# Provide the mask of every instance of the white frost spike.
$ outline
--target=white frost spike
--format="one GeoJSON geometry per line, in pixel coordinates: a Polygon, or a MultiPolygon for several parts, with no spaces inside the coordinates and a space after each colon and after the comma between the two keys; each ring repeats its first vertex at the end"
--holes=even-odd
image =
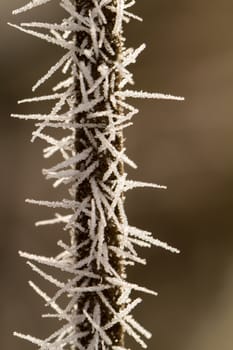
{"type": "Polygon", "coordinates": [[[76,164],[86,159],[89,155],[91,151],[91,148],[87,148],[89,149],[86,149],[82,152],[60,163],[59,163],[55,166],[49,169],[44,170],[43,172],[45,175],[51,172],[55,172],[59,170],[76,164]]]}
{"type": "Polygon", "coordinates": [[[123,19],[124,11],[125,0],[119,0],[117,1],[116,16],[115,25],[113,29],[113,33],[114,35],[118,35],[121,32],[123,19]]]}
{"type": "MultiPolygon", "coordinates": [[[[29,285],[45,302],[53,311],[45,313],[44,317],[56,319],[63,324],[44,340],[20,333],[13,333],[17,336],[34,344],[41,350],[73,349],[86,350],[128,350],[112,333],[114,327],[118,325],[139,344],[144,348],[148,347],[142,338],[150,339],[151,334],[133,318],[132,314],[135,307],[142,302],[141,298],[132,298],[132,292],[139,292],[157,295],[154,291],[127,281],[125,267],[136,263],[145,264],[145,260],[138,255],[136,247],[150,247],[154,245],[165,249],[173,253],[180,253],[177,249],[153,237],[151,233],[129,225],[124,204],[124,198],[127,191],[142,187],[163,189],[167,187],[151,183],[128,180],[124,165],[136,168],[136,164],[127,156],[123,141],[123,130],[131,125],[133,117],[139,111],[128,102],[126,98],[144,98],[183,101],[182,97],[159,93],[152,93],[129,89],[134,84],[133,75],[127,67],[134,63],[145,48],[145,43],[134,49],[125,47],[125,39],[123,35],[123,24],[133,19],[142,20],[128,10],[135,4],[135,0],[90,0],[86,1],[68,0],[52,1],[64,10],[65,15],[60,23],[50,23],[35,21],[18,25],[9,24],[17,29],[63,49],[61,56],[37,82],[33,87],[34,91],[56,74],[63,77],[54,86],[51,93],[20,100],[19,104],[45,102],[51,104],[49,111],[43,113],[11,114],[14,118],[36,120],[32,140],[39,138],[48,144],[44,149],[44,158],[61,155],[56,164],[42,170],[47,179],[54,179],[54,187],[67,184],[68,198],[52,201],[27,199],[26,203],[62,210],[52,218],[36,222],[37,226],[51,225],[61,223],[64,230],[70,232],[70,242],[58,240],[59,251],[54,258],[19,251],[20,256],[27,259],[27,264],[42,278],[55,287],[52,298],[30,280],[29,285]],[[59,278],[53,276],[52,269],[59,271],[59,278]],[[117,298],[114,302],[111,296],[117,291],[117,298]],[[53,131],[57,131],[63,136],[55,137],[53,131]],[[61,271],[64,278],[60,277],[61,271]],[[43,270],[39,266],[44,265],[43,270]]],[[[48,4],[51,0],[27,0],[26,4],[12,12],[17,14],[48,4]]]]}
{"type": "Polygon", "coordinates": [[[136,188],[145,187],[161,189],[165,189],[168,187],[161,185],[154,184],[152,183],[141,182],[129,180],[127,181],[126,182],[124,187],[124,191],[126,191],[136,188]]]}
{"type": "Polygon", "coordinates": [[[36,345],[41,346],[43,343],[43,341],[37,338],[33,337],[29,335],[25,335],[17,332],[12,333],[15,335],[13,336],[16,336],[25,340],[27,340],[32,343],[36,345]]]}
{"type": "Polygon", "coordinates": [[[150,339],[152,336],[153,335],[149,332],[136,321],[135,321],[131,315],[128,315],[126,318],[127,322],[131,324],[131,326],[144,336],[148,339],[150,339]]]}
{"type": "Polygon", "coordinates": [[[46,206],[52,208],[57,208],[72,209],[79,205],[78,204],[77,202],[68,200],[64,200],[60,202],[54,202],[35,200],[31,199],[27,199],[26,202],[26,203],[35,204],[43,206],[46,206]]]}
{"type": "Polygon", "coordinates": [[[116,92],[116,96],[122,97],[125,98],[129,97],[134,98],[138,98],[145,99],[143,98],[154,99],[162,99],[171,100],[184,101],[184,98],[179,96],[174,96],[169,94],[153,93],[145,92],[141,91],[125,90],[126,91],[122,91],[116,92]]]}
{"type": "Polygon", "coordinates": [[[45,35],[41,33],[31,30],[26,29],[20,26],[13,24],[9,23],[7,24],[23,32],[31,35],[36,37],[53,44],[57,46],[59,46],[65,49],[71,49],[71,44],[66,42],[65,40],[60,39],[56,39],[49,35],[45,35]]]}
{"type": "Polygon", "coordinates": [[[46,74],[32,87],[32,90],[33,92],[47,80],[63,66],[65,62],[69,59],[70,55],[70,53],[66,54],[56,63],[56,64],[52,66],[46,74]]]}
{"type": "Polygon", "coordinates": [[[161,247],[173,253],[175,253],[179,254],[180,252],[179,250],[175,248],[170,246],[165,242],[163,242],[158,239],[154,239],[151,235],[151,233],[147,231],[141,230],[135,227],[128,227],[128,234],[138,238],[143,241],[159,247],[161,247]]]}
{"type": "Polygon", "coordinates": [[[59,99],[62,97],[62,94],[51,94],[53,95],[41,96],[20,100],[19,99],[18,104],[27,103],[36,102],[47,101],[59,99]]]}
{"type": "Polygon", "coordinates": [[[35,226],[39,226],[50,225],[61,223],[68,223],[70,218],[72,217],[72,215],[68,215],[64,216],[60,215],[57,213],[55,214],[55,218],[46,220],[39,221],[35,223],[35,226]]]}
{"type": "Polygon", "coordinates": [[[33,0],[31,1],[26,5],[18,9],[13,11],[12,13],[15,15],[20,13],[25,12],[41,5],[43,5],[51,1],[52,0],[33,0]]]}

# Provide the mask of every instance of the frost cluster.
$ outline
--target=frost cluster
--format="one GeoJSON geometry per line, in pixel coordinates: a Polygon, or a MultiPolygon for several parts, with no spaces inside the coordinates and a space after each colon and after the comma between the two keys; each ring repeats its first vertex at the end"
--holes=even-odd
{"type": "Polygon", "coordinates": [[[145,264],[145,260],[138,256],[135,246],[148,247],[154,245],[177,253],[178,250],[159,240],[153,238],[151,233],[131,226],[128,222],[124,207],[124,196],[127,191],[139,187],[165,188],[164,186],[128,180],[124,165],[136,168],[135,163],[126,155],[122,135],[123,130],[132,124],[132,118],[139,111],[127,102],[127,98],[183,99],[175,96],[131,90],[127,87],[133,84],[133,78],[128,68],[145,48],[144,44],[135,49],[125,47],[122,26],[132,18],[142,20],[129,11],[135,0],[33,0],[12,13],[18,14],[53,1],[64,9],[66,16],[61,23],[48,23],[36,22],[11,25],[24,32],[63,48],[65,53],[32,88],[34,92],[57,72],[62,72],[64,77],[53,89],[52,93],[46,96],[39,96],[22,100],[18,103],[49,101],[54,104],[49,114],[13,114],[12,116],[20,119],[35,120],[36,129],[33,133],[32,142],[38,138],[48,142],[43,155],[48,158],[59,152],[62,158],[60,162],[49,169],[43,169],[45,177],[54,181],[54,188],[64,184],[68,186],[69,198],[56,202],[41,200],[26,200],[30,203],[57,209],[67,210],[67,215],[56,213],[53,219],[37,222],[37,226],[61,223],[70,234],[71,239],[68,244],[62,241],[57,242],[62,252],[53,258],[20,252],[21,256],[27,259],[31,268],[58,289],[54,296],[49,296],[32,282],[28,283],[43,298],[52,311],[42,316],[61,321],[60,328],[43,340],[19,333],[15,333],[18,337],[28,340],[43,350],[67,349],[90,350],[126,350],[124,342],[117,336],[117,332],[126,333],[131,336],[145,349],[146,345],[143,338],[150,338],[151,334],[132,317],[132,311],[142,300],[131,295],[132,290],[156,295],[155,292],[127,281],[126,276],[126,265],[145,264]],[[66,278],[62,282],[37,266],[43,265],[63,271],[66,278]],[[57,139],[48,132],[54,128],[64,130],[65,137],[57,139]],[[67,299],[66,307],[61,307],[59,301],[65,295],[67,299]]]}

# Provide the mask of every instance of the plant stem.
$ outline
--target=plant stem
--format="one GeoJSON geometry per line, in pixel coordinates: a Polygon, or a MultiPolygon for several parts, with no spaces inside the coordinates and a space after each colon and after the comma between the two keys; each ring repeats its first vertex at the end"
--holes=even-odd
{"type": "MultiPolygon", "coordinates": [[[[97,147],[100,147],[100,141],[96,139],[97,149],[93,149],[93,161],[99,160],[99,165],[92,175],[97,181],[102,181],[107,187],[111,188],[113,182],[118,179],[113,173],[107,181],[103,181],[104,176],[111,163],[115,160],[110,152],[99,152],[97,147]]],[[[101,305],[101,325],[105,325],[112,320],[113,316],[111,312],[103,303],[96,293],[86,293],[78,301],[77,306],[77,313],[88,305],[88,312],[93,315],[93,310],[97,302],[101,305]]],[[[115,21],[115,17],[111,11],[105,10],[104,14],[107,20],[105,27],[106,37],[111,44],[115,52],[115,56],[110,56],[107,50],[105,53],[113,63],[120,59],[122,43],[122,39],[120,35],[116,37],[112,34],[115,21]]],[[[120,243],[118,236],[119,233],[114,222],[110,218],[107,222],[104,232],[104,239],[109,246],[119,247],[120,243]]],[[[106,332],[111,341],[113,346],[124,346],[124,335],[123,328],[120,323],[117,323],[106,332]]],[[[79,225],[80,224],[87,229],[84,233],[77,229],[73,233],[73,238],[77,245],[86,240],[88,236],[88,216],[83,213],[77,220],[79,225]]],[[[75,134],[75,149],[76,153],[81,153],[86,147],[86,145],[92,146],[88,137],[83,129],[76,129],[75,134]]],[[[116,287],[103,292],[109,303],[116,312],[119,312],[122,307],[117,304],[117,300],[121,294],[121,287],[116,287]]],[[[81,202],[88,196],[92,199],[92,191],[89,179],[86,179],[76,190],[75,197],[76,201],[81,202]]],[[[109,256],[109,263],[122,278],[125,278],[125,270],[122,262],[122,258],[118,257],[113,251],[109,256]]],[[[88,335],[79,341],[86,349],[92,336],[92,327],[90,323],[86,321],[78,326],[78,331],[84,332],[87,331],[88,335]]],[[[88,11],[93,7],[93,2],[88,0],[76,0],[76,12],[88,15],[88,11]]],[[[109,104],[116,115],[121,113],[120,106],[114,108],[109,98],[104,100],[95,106],[94,112],[98,112],[106,110],[109,104]]],[[[107,64],[101,56],[96,62],[96,64],[92,64],[92,76],[94,81],[98,79],[99,73],[98,68],[103,64],[107,64]]],[[[98,267],[94,259],[91,263],[92,272],[97,273],[101,276],[102,282],[104,284],[107,276],[104,268],[98,267]]],[[[83,32],[77,32],[76,37],[76,45],[81,46],[83,40],[88,40],[90,49],[92,45],[90,35],[83,32]]],[[[123,148],[123,137],[122,132],[118,132],[116,138],[112,141],[112,145],[120,152],[123,148]]],[[[92,246],[89,244],[79,251],[78,260],[88,257],[92,246]]],[[[81,99],[81,93],[80,80],[76,79],[76,99],[75,103],[77,107],[81,99]]],[[[88,122],[87,112],[76,114],[75,120],[77,123],[88,122]]],[[[92,121],[95,123],[105,124],[108,126],[108,118],[102,117],[92,121]]],[[[124,171],[123,162],[119,161],[117,168],[119,173],[123,175],[124,171]]],[[[119,90],[120,75],[118,74],[114,87],[115,91],[119,90]]],[[[77,59],[89,64],[87,57],[83,55],[77,59]]],[[[118,218],[119,222],[121,222],[120,212],[116,208],[115,213],[118,218]]],[[[81,171],[82,164],[77,164],[76,169],[81,171]]],[[[84,278],[76,284],[78,285],[84,282],[84,278]]],[[[87,285],[91,286],[93,281],[89,280],[87,285]]],[[[115,5],[115,1],[112,1],[112,5],[115,5]]],[[[108,214],[106,211],[106,219],[108,214]]]]}

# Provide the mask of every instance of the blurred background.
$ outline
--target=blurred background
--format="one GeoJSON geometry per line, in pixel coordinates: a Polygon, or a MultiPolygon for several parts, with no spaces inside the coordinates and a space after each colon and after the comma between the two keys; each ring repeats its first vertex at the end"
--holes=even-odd
{"type": "MultiPolygon", "coordinates": [[[[143,305],[135,312],[141,323],[152,331],[153,337],[147,346],[152,350],[232,350],[233,338],[233,222],[232,216],[233,162],[233,5],[231,0],[148,0],[138,2],[133,11],[144,18],[144,23],[133,22],[125,28],[129,46],[137,47],[144,41],[148,46],[132,70],[135,74],[135,88],[145,90],[183,95],[187,100],[183,103],[164,101],[133,101],[140,110],[133,127],[126,131],[128,155],[140,166],[137,171],[128,170],[131,178],[168,185],[168,191],[137,190],[128,193],[126,204],[130,223],[154,232],[154,236],[166,241],[180,249],[182,254],[176,256],[159,249],[144,250],[140,253],[148,258],[148,265],[144,267],[137,266],[129,271],[129,278],[157,291],[158,297],[145,296],[143,305]]],[[[40,319],[40,313],[45,311],[43,301],[28,287],[27,280],[31,279],[43,287],[43,283],[25,264],[18,256],[19,249],[45,255],[56,254],[56,241],[65,236],[61,228],[34,228],[34,221],[54,216],[52,210],[34,207],[24,203],[24,198],[53,199],[59,198],[64,194],[53,190],[51,184],[43,179],[41,169],[54,162],[42,159],[42,142],[30,143],[30,135],[34,127],[32,122],[19,121],[9,117],[10,113],[25,113],[41,111],[43,107],[35,105],[18,106],[16,101],[32,95],[30,88],[61,55],[62,51],[8,27],[5,23],[30,20],[59,19],[61,14],[54,3],[18,17],[12,17],[11,10],[24,4],[25,0],[0,0],[1,19],[0,24],[1,41],[0,62],[1,82],[0,91],[2,124],[0,141],[1,163],[1,250],[0,254],[1,300],[0,329],[2,349],[26,350],[33,349],[32,345],[13,337],[13,329],[41,337],[50,334],[53,327],[52,323],[40,319]]],[[[37,92],[41,95],[48,92],[54,82],[50,82],[37,92]]],[[[140,349],[133,342],[132,350],[140,349]]]]}

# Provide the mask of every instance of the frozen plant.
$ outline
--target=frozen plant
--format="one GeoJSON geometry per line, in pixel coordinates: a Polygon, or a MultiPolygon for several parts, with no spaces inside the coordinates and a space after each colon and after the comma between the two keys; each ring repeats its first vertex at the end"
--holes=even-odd
{"type": "MultiPolygon", "coordinates": [[[[157,295],[152,291],[126,280],[126,267],[135,263],[146,264],[145,259],[139,258],[135,246],[148,247],[154,245],[178,254],[178,250],[159,240],[152,237],[151,233],[131,226],[128,222],[124,207],[124,198],[127,191],[140,187],[165,188],[159,185],[128,180],[125,165],[136,168],[135,164],[125,153],[123,130],[132,124],[132,118],[139,111],[127,102],[127,98],[145,98],[183,100],[183,98],[169,95],[130,90],[128,86],[134,82],[128,67],[146,47],[143,43],[138,49],[126,48],[123,33],[123,24],[133,19],[142,20],[129,11],[135,0],[52,0],[61,7],[66,15],[60,23],[31,22],[13,26],[20,30],[64,49],[65,53],[32,88],[34,92],[55,73],[61,71],[65,78],[55,86],[51,94],[22,100],[18,103],[49,101],[55,104],[47,114],[12,114],[16,118],[36,121],[36,129],[33,133],[32,142],[38,138],[46,141],[48,145],[44,150],[45,159],[59,152],[62,158],[59,163],[43,171],[46,178],[54,180],[54,188],[65,184],[68,189],[68,198],[55,202],[28,199],[27,202],[57,209],[67,209],[67,215],[55,213],[55,217],[49,220],[37,222],[37,226],[62,223],[69,234],[69,242],[58,241],[61,253],[53,258],[20,252],[20,256],[26,258],[30,267],[57,288],[55,295],[49,296],[33,282],[29,282],[30,286],[43,298],[52,311],[42,316],[49,318],[56,318],[60,323],[60,328],[43,340],[19,333],[14,334],[36,345],[42,350],[68,349],[79,350],[126,350],[124,338],[126,333],[131,336],[145,349],[146,345],[143,338],[150,338],[151,334],[132,317],[132,311],[142,301],[140,297],[134,298],[131,294],[132,290],[157,295]],[[59,280],[41,269],[38,264],[64,271],[64,281],[59,280]],[[59,139],[49,134],[49,130],[56,128],[64,129],[64,137],[59,139]],[[66,296],[67,303],[65,307],[59,305],[60,298],[66,296]]],[[[12,13],[19,14],[50,2],[51,0],[33,0],[12,13]]]]}

